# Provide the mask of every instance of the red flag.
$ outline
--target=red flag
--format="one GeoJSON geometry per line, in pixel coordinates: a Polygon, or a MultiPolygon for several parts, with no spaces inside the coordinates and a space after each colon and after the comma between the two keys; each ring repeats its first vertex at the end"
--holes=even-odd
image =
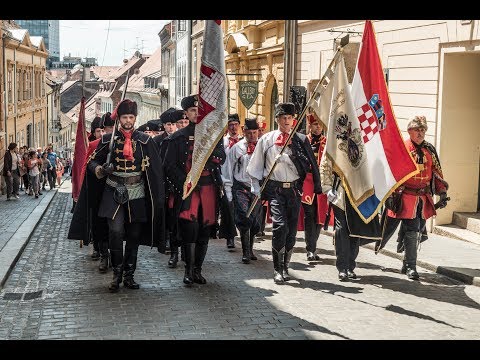
{"type": "Polygon", "coordinates": [[[357,115],[361,128],[361,134],[369,161],[370,172],[372,176],[375,194],[358,206],[362,219],[370,221],[378,212],[384,202],[393,191],[410,177],[418,173],[417,167],[405,145],[394,114],[386,83],[372,22],[366,20],[357,66],[352,85],[352,91],[357,115]]]}
{"type": "Polygon", "coordinates": [[[85,118],[85,97],[82,97],[81,101],[79,114],[78,119],[76,137],[73,166],[72,171],[72,196],[75,202],[77,201],[79,196],[83,180],[82,171],[83,166],[86,157],[88,145],[88,141],[86,129],[85,118]]]}

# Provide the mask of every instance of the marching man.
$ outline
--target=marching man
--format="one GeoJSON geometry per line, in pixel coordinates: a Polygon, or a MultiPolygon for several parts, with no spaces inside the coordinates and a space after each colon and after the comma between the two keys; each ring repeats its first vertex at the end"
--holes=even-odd
{"type": "Polygon", "coordinates": [[[304,134],[295,133],[292,137],[283,154],[279,155],[286,142],[293,125],[295,113],[295,107],[293,103],[279,103],[276,108],[275,114],[279,129],[267,133],[260,138],[247,168],[247,172],[252,178],[252,191],[256,196],[260,196],[260,183],[267,177],[276,160],[277,164],[265,187],[263,197],[268,200],[273,222],[272,253],[274,268],[274,282],[280,284],[289,279],[288,268],[296,239],[297,227],[303,183],[307,173],[311,170],[314,181],[314,193],[321,193],[321,187],[318,166],[309,141],[304,134]]]}
{"type": "Polygon", "coordinates": [[[229,202],[233,201],[234,209],[234,218],[235,224],[240,231],[243,255],[242,262],[248,264],[252,260],[258,260],[253,251],[253,247],[255,236],[260,229],[259,216],[260,214],[261,202],[257,202],[256,206],[248,218],[246,215],[251,204],[255,196],[251,192],[251,179],[247,172],[247,167],[254,151],[258,138],[258,131],[259,127],[256,119],[245,119],[244,132],[244,138],[231,147],[227,155],[227,159],[223,167],[222,178],[224,182],[225,192],[229,202]]]}

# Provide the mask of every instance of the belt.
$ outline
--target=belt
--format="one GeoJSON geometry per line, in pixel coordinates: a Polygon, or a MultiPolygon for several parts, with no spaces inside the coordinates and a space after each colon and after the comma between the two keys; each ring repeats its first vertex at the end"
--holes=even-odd
{"type": "Polygon", "coordinates": [[[431,194],[430,189],[428,186],[423,188],[417,189],[405,187],[403,191],[404,193],[414,195],[420,195],[431,194]]]}
{"type": "Polygon", "coordinates": [[[292,188],[296,185],[298,181],[297,180],[290,182],[282,182],[273,180],[269,180],[272,185],[283,188],[292,188]]]}
{"type": "Polygon", "coordinates": [[[129,185],[133,185],[141,182],[142,178],[142,175],[139,175],[127,177],[122,177],[111,174],[109,177],[110,180],[119,184],[129,185]]]}

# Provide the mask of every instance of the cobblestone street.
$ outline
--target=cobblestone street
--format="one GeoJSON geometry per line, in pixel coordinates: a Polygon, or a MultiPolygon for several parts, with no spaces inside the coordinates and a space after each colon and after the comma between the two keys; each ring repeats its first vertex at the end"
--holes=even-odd
{"type": "Polygon", "coordinates": [[[338,282],[332,238],[322,235],[319,244],[321,261],[306,261],[303,233],[299,233],[291,265],[293,279],[284,285],[275,285],[272,278],[271,243],[269,234],[254,245],[259,260],[246,265],[241,262],[241,246],[237,239],[235,251],[227,251],[225,240],[211,240],[203,271],[208,283],[187,288],[182,282],[184,270],[182,261],[175,270],[167,267],[168,256],[146,247],[140,247],[138,264],[134,279],[142,286],[138,291],[122,287],[118,293],[112,295],[107,288],[113,273],[99,274],[97,262],[90,260],[92,246],[80,248],[79,242],[65,239],[71,218],[72,200],[69,179],[59,189],[0,293],[0,339],[306,339],[478,339],[480,335],[480,289],[419,268],[420,282],[412,282],[399,273],[402,262],[361,247],[356,270],[359,279],[344,283],[338,282]]]}

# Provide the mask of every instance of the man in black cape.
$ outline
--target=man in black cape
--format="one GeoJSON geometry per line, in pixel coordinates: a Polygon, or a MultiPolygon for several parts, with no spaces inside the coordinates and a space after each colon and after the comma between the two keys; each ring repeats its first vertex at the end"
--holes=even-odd
{"type": "MultiPolygon", "coordinates": [[[[131,289],[138,289],[139,285],[134,281],[133,276],[136,269],[138,245],[156,246],[160,252],[165,252],[165,229],[164,208],[165,198],[163,169],[160,165],[162,161],[157,147],[151,137],[134,129],[137,112],[136,102],[126,99],[119,103],[112,115],[113,120],[118,117],[119,128],[115,130],[111,160],[110,164],[106,162],[110,147],[111,134],[103,135],[95,151],[88,160],[87,167],[99,179],[98,186],[103,188],[98,216],[107,218],[109,230],[109,244],[113,273],[113,279],[109,287],[110,292],[115,292],[119,290],[119,284],[123,281],[124,286],[131,289]],[[123,243],[126,239],[125,257],[123,251],[123,243]]],[[[72,219],[68,239],[85,239],[84,226],[88,208],[87,204],[83,203],[84,197],[80,197],[72,219]]],[[[97,196],[102,192],[95,192],[97,196]]]]}

